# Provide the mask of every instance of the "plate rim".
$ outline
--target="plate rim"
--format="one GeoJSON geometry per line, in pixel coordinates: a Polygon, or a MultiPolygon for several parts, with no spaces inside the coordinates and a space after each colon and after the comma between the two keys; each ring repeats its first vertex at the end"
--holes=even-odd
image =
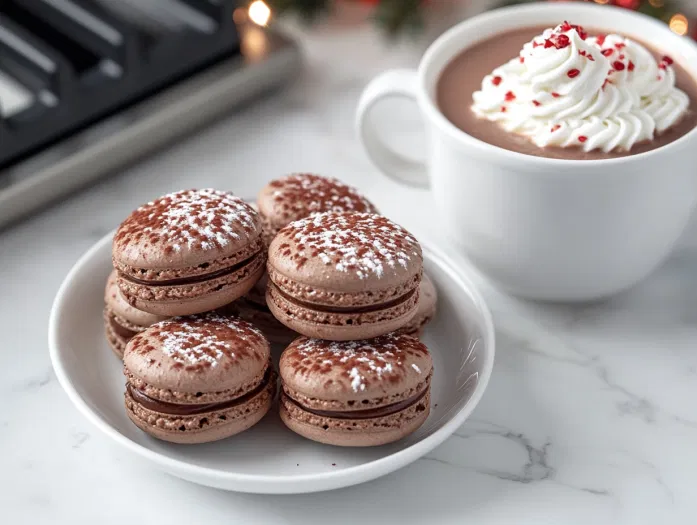
{"type": "Polygon", "coordinates": [[[49,354],[54,371],[61,386],[72,403],[87,420],[108,436],[133,453],[151,462],[162,470],[196,483],[233,491],[262,494],[293,494],[317,492],[350,486],[375,479],[404,467],[427,454],[448,439],[464,422],[479,404],[491,378],[495,355],[495,334],[493,318],[485,300],[466,272],[458,269],[451,257],[433,245],[420,241],[423,251],[441,266],[469,295],[482,315],[483,329],[482,339],[489,349],[479,380],[469,401],[461,408],[438,430],[406,448],[372,461],[340,470],[314,474],[283,475],[253,474],[236,473],[198,465],[178,459],[171,458],[129,439],[106,421],[83,399],[74,386],[69,373],[64,368],[58,341],[58,318],[68,291],[85,265],[113,239],[113,230],[94,244],[77,260],[62,282],[52,304],[49,320],[48,335],[49,354]],[[215,481],[206,484],[205,477],[215,481]]]}

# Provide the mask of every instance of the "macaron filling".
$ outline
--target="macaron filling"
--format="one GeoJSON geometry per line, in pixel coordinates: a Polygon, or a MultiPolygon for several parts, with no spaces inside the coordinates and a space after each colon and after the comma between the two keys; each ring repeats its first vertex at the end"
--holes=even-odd
{"type": "Polygon", "coordinates": [[[116,317],[113,313],[109,312],[107,314],[109,324],[114,333],[120,337],[127,339],[134,337],[138,332],[129,329],[123,326],[117,321],[116,317]]]}
{"type": "Polygon", "coordinates": [[[376,304],[361,306],[331,306],[323,304],[319,304],[295,298],[278,287],[274,283],[270,282],[268,287],[273,287],[274,291],[287,301],[299,307],[329,313],[370,313],[392,308],[400,305],[409,301],[417,292],[416,288],[397,298],[386,302],[376,304]]]}
{"type": "MultiPolygon", "coordinates": [[[[308,407],[303,405],[289,395],[285,390],[282,394],[282,400],[289,402],[304,411],[320,417],[351,420],[356,419],[371,419],[388,417],[403,411],[419,403],[425,397],[428,392],[430,387],[430,382],[427,388],[416,395],[404,400],[389,405],[362,410],[346,411],[338,411],[320,410],[308,407]]],[[[421,410],[416,411],[421,411],[426,409],[425,407],[421,410]]]]}
{"type": "Polygon", "coordinates": [[[263,252],[259,251],[252,256],[229,267],[213,272],[195,276],[155,281],[151,280],[143,280],[121,272],[119,272],[120,278],[136,284],[147,286],[161,286],[186,285],[199,283],[226,276],[241,270],[257,262],[258,258],[263,256],[263,252]]]}
{"type": "Polygon", "coordinates": [[[151,411],[169,415],[182,416],[187,416],[196,415],[219,410],[223,410],[239,406],[248,402],[267,388],[275,376],[275,373],[269,365],[261,382],[252,390],[234,399],[222,402],[198,404],[183,404],[161,401],[149,396],[144,392],[134,387],[129,383],[126,390],[133,400],[145,408],[151,411]]]}

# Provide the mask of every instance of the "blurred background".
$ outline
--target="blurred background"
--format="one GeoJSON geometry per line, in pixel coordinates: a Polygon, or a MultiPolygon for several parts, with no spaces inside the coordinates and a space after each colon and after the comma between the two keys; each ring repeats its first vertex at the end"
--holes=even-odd
{"type": "MultiPolygon", "coordinates": [[[[367,80],[382,69],[399,65],[414,66],[429,43],[452,25],[485,10],[532,0],[1,0],[0,5],[0,227],[10,224],[36,209],[69,194],[104,175],[114,173],[182,137],[288,85],[298,86],[330,74],[319,69],[319,63],[328,60],[335,74],[356,84],[342,95],[356,97],[367,80]]],[[[585,0],[635,10],[664,21],[677,34],[697,39],[697,2],[693,0],[585,0]]],[[[421,139],[399,135],[398,140],[418,157],[421,139]]],[[[350,116],[342,123],[350,130],[350,116]]]]}

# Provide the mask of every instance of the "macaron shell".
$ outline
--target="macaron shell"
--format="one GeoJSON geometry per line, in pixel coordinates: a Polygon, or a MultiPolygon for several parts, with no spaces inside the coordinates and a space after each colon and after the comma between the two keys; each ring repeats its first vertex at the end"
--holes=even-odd
{"type": "Polygon", "coordinates": [[[257,201],[257,208],[265,221],[264,228],[272,238],[278,230],[293,221],[304,218],[314,213],[331,212],[343,213],[352,211],[357,212],[377,213],[375,206],[356,189],[334,178],[305,173],[291,175],[271,181],[260,191],[257,201]]]}
{"type": "Polygon", "coordinates": [[[236,272],[203,282],[173,286],[153,286],[137,283],[121,278],[119,280],[119,288],[126,299],[136,308],[152,314],[169,317],[196,314],[214,310],[231,302],[247,294],[264,272],[265,257],[261,253],[248,265],[236,272]]]}
{"type": "Polygon", "coordinates": [[[171,401],[159,395],[158,390],[192,395],[230,391],[238,391],[244,384],[253,388],[264,374],[270,360],[270,345],[261,332],[250,324],[237,318],[228,318],[212,315],[178,318],[156,324],[131,339],[128,344],[124,356],[125,371],[152,389],[147,394],[163,401],[171,401]]]}
{"type": "Polygon", "coordinates": [[[152,314],[136,308],[128,303],[121,292],[118,286],[118,273],[113,269],[108,278],[105,290],[105,304],[118,316],[135,327],[146,328],[156,323],[167,319],[166,316],[152,314]]]}
{"type": "Polygon", "coordinates": [[[337,410],[341,411],[360,410],[385,406],[413,397],[429,386],[433,371],[432,359],[427,347],[417,339],[401,334],[390,334],[371,340],[340,342],[334,342],[303,337],[296,339],[282,354],[279,365],[284,390],[289,391],[294,399],[307,407],[319,410],[337,410]]]}
{"type": "Polygon", "coordinates": [[[267,305],[274,316],[287,327],[303,335],[314,338],[338,341],[345,341],[372,338],[398,330],[408,323],[417,312],[418,293],[414,295],[401,304],[381,310],[359,313],[347,313],[325,312],[304,307],[290,301],[280,294],[277,287],[272,282],[267,289],[267,305]]]}
{"type": "Polygon", "coordinates": [[[419,290],[419,299],[416,313],[409,323],[399,330],[402,333],[419,337],[422,335],[425,327],[436,315],[437,303],[437,291],[433,283],[428,276],[424,273],[422,279],[419,290]]]}
{"type": "Polygon", "coordinates": [[[317,289],[351,293],[390,289],[404,284],[415,278],[417,286],[422,272],[423,261],[421,248],[416,239],[403,228],[383,216],[358,213],[324,213],[294,222],[280,231],[270,244],[268,256],[268,268],[274,283],[281,284],[274,276],[275,272],[311,289],[317,289]]]}
{"type": "Polygon", "coordinates": [[[397,441],[415,432],[428,418],[430,411],[430,391],[414,405],[400,412],[386,417],[370,419],[339,419],[323,417],[304,411],[282,396],[280,404],[280,417],[284,424],[292,431],[310,440],[330,445],[349,447],[365,447],[382,445],[397,441]]]}
{"type": "Polygon", "coordinates": [[[125,397],[125,403],[127,415],[135,425],[143,431],[158,439],[174,443],[185,444],[196,444],[217,441],[235,435],[248,429],[260,421],[271,407],[276,388],[276,382],[273,378],[267,386],[251,399],[241,405],[230,408],[189,416],[177,416],[155,412],[140,405],[126,392],[125,397]]]}
{"type": "Polygon", "coordinates": [[[248,203],[230,193],[206,189],[202,190],[187,190],[166,195],[142,206],[133,212],[117,229],[113,244],[113,255],[117,268],[122,265],[145,269],[165,269],[194,267],[211,261],[234,256],[262,237],[261,217],[248,203]]]}

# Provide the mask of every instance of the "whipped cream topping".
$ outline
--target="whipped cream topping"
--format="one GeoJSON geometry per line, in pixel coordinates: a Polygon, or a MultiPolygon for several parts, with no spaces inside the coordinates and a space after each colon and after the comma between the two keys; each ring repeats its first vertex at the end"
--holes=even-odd
{"type": "Polygon", "coordinates": [[[615,150],[630,151],[635,144],[652,140],[656,134],[667,130],[684,118],[690,103],[689,97],[675,86],[676,77],[672,58],[665,56],[659,63],[647,48],[636,42],[619,35],[602,35],[590,38],[582,27],[565,23],[546,31],[523,46],[520,56],[497,68],[483,80],[481,90],[474,93],[472,110],[478,117],[495,122],[507,131],[528,137],[538,146],[578,147],[588,152],[598,149],[606,153],[615,150]]]}

